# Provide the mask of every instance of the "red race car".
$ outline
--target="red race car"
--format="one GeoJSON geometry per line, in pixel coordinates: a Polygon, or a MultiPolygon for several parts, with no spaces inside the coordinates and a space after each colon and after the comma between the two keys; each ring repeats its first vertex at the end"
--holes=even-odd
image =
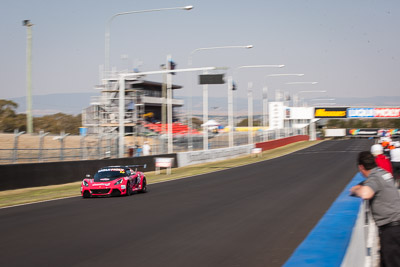
{"type": "Polygon", "coordinates": [[[110,166],[99,169],[92,179],[89,174],[82,182],[81,189],[81,194],[83,198],[87,198],[95,196],[117,196],[124,195],[128,196],[135,192],[139,192],[142,193],[147,192],[147,182],[144,173],[137,171],[137,167],[142,167],[146,168],[146,165],[132,165],[128,166],[110,166]]]}

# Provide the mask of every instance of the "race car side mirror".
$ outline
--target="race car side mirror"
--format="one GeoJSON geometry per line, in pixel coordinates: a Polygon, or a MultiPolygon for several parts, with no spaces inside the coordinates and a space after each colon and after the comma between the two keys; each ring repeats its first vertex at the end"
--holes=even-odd
{"type": "Polygon", "coordinates": [[[90,178],[92,176],[90,174],[86,174],[86,178],[90,178]]]}

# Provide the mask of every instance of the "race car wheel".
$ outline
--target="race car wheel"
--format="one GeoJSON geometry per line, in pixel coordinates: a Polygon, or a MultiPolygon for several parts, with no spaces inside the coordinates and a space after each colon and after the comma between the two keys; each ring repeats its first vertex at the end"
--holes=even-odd
{"type": "Polygon", "coordinates": [[[90,192],[86,191],[85,191],[82,196],[84,198],[90,198],[91,196],[90,192]]]}
{"type": "Polygon", "coordinates": [[[142,193],[146,193],[147,191],[147,186],[146,179],[144,179],[142,185],[142,189],[138,192],[142,193]]]}
{"type": "Polygon", "coordinates": [[[126,191],[126,196],[128,196],[132,195],[132,189],[130,185],[130,181],[129,183],[128,181],[126,191]]]}

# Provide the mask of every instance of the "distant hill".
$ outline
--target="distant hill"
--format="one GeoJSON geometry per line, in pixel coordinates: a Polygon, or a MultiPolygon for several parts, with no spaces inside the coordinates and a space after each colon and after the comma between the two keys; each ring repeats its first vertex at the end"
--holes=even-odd
{"type": "MultiPolygon", "coordinates": [[[[79,93],[59,94],[37,95],[33,95],[33,112],[34,116],[40,116],[58,113],[59,112],[76,115],[82,112],[82,110],[90,105],[90,100],[92,96],[98,96],[99,92],[95,92],[91,93],[79,93]]],[[[348,98],[344,97],[336,98],[333,102],[337,103],[333,106],[353,107],[358,106],[383,106],[400,107],[400,96],[379,96],[366,98],[358,97],[348,98]]],[[[223,97],[209,97],[209,113],[216,115],[226,115],[227,111],[227,99],[223,97]]],[[[247,114],[247,98],[239,98],[234,100],[234,109],[238,115],[242,115],[247,114]]],[[[192,99],[193,107],[193,112],[198,114],[202,112],[202,96],[197,96],[192,99]]],[[[23,114],[26,110],[26,101],[25,97],[19,97],[10,99],[19,105],[17,112],[23,114]]],[[[261,114],[262,110],[262,99],[254,99],[254,114],[261,114]]],[[[185,101],[185,106],[181,110],[186,112],[189,98],[187,97],[178,97],[185,101]]]]}
{"type": "MultiPolygon", "coordinates": [[[[83,108],[87,108],[90,104],[90,100],[91,96],[97,96],[99,93],[94,92],[92,93],[81,93],[59,94],[33,95],[32,100],[32,108],[34,116],[40,116],[53,114],[61,112],[67,114],[71,114],[75,115],[81,113],[83,108]]],[[[19,97],[10,99],[18,104],[17,113],[26,113],[26,97],[19,97]]]]}

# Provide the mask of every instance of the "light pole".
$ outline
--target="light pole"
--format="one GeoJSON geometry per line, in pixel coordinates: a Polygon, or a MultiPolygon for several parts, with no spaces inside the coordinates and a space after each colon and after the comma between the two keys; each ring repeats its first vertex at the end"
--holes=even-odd
{"type": "MultiPolygon", "coordinates": [[[[291,85],[305,85],[303,84],[314,85],[319,83],[314,81],[312,82],[288,82],[284,84],[291,85]]],[[[298,95],[296,94],[294,94],[293,97],[293,106],[297,106],[298,99],[298,95]]],[[[321,92],[319,91],[310,91],[313,92],[321,92]]],[[[298,93],[303,92],[307,92],[305,91],[301,91],[298,93]]],[[[325,92],[324,90],[323,92],[325,92]]]]}
{"type": "Polygon", "coordinates": [[[252,132],[253,124],[253,93],[252,88],[253,84],[252,82],[248,82],[248,144],[252,144],[253,142],[253,130],[252,132]]]}
{"type": "Polygon", "coordinates": [[[251,68],[281,68],[285,66],[286,65],[248,65],[244,66],[241,66],[234,69],[233,74],[228,79],[228,119],[229,131],[228,135],[229,143],[229,147],[233,147],[234,143],[233,136],[233,94],[233,75],[234,77],[236,72],[240,69],[251,68]]]}
{"type": "MultiPolygon", "coordinates": [[[[191,67],[193,60],[193,54],[199,51],[206,50],[224,49],[239,48],[243,48],[248,49],[253,48],[253,45],[241,45],[239,46],[222,46],[214,47],[198,48],[192,51],[189,56],[188,61],[188,66],[191,67]]],[[[188,143],[189,151],[192,151],[193,141],[191,132],[192,126],[192,89],[190,86],[190,91],[188,119],[189,133],[188,143]]],[[[203,124],[205,124],[208,122],[208,85],[204,83],[203,88],[203,124]]],[[[203,132],[203,150],[208,150],[208,126],[204,125],[203,132]]],[[[205,71],[204,74],[208,74],[205,71]]],[[[193,84],[192,82],[189,84],[193,84]]]]}
{"type": "MultiPolygon", "coordinates": [[[[263,126],[266,127],[267,127],[268,109],[268,86],[266,85],[263,89],[263,126]]],[[[300,77],[305,75],[303,74],[270,74],[266,76],[268,77],[274,77],[291,76],[296,76],[300,77]]],[[[265,140],[265,135],[264,137],[264,142],[265,140]]]]}
{"type": "MultiPolygon", "coordinates": [[[[284,84],[291,85],[308,84],[313,85],[319,83],[317,82],[289,82],[284,84]]],[[[276,89],[275,94],[275,99],[276,101],[280,101],[281,95],[281,94],[278,89],[277,91],[276,89]]],[[[285,99],[285,92],[283,90],[282,97],[284,102],[285,99]]]]}
{"type": "MultiPolygon", "coordinates": [[[[292,99],[298,101],[300,99],[299,95],[303,93],[325,93],[328,91],[324,90],[308,90],[304,91],[300,91],[296,94],[294,95],[294,99],[292,99]]],[[[292,104],[295,106],[297,106],[298,103],[297,102],[292,104]]]]}
{"type": "MultiPolygon", "coordinates": [[[[310,140],[312,141],[316,140],[316,131],[315,122],[316,121],[312,120],[310,122],[310,140]]],[[[300,91],[299,90],[298,95],[302,93],[325,93],[328,91],[324,90],[308,90],[304,91],[300,91]]],[[[315,84],[318,82],[311,82],[311,84],[315,84]]],[[[297,100],[297,97],[296,98],[297,100]]]]}
{"type": "Polygon", "coordinates": [[[24,20],[22,25],[27,27],[27,42],[26,53],[27,67],[27,96],[26,100],[27,106],[27,112],[26,116],[27,120],[27,133],[29,134],[33,133],[32,107],[32,28],[33,24],[28,20],[24,20]]]}
{"type": "MultiPolygon", "coordinates": [[[[171,73],[167,73],[166,81],[167,87],[167,121],[168,129],[167,127],[168,132],[167,137],[168,135],[168,153],[173,153],[173,147],[172,124],[173,118],[172,114],[173,110],[172,103],[172,75],[171,73]]],[[[167,59],[167,70],[170,70],[170,64],[172,64],[172,56],[168,54],[167,59]]]]}
{"type": "MultiPolygon", "coordinates": [[[[144,13],[161,11],[174,10],[189,10],[193,9],[193,6],[185,6],[181,7],[163,8],[145,10],[133,11],[123,12],[115,14],[108,19],[106,23],[105,30],[105,63],[104,70],[105,74],[109,73],[110,63],[110,26],[113,19],[118,16],[131,14],[144,13]]],[[[108,78],[108,76],[109,75],[105,75],[105,78],[108,78]]]]}

